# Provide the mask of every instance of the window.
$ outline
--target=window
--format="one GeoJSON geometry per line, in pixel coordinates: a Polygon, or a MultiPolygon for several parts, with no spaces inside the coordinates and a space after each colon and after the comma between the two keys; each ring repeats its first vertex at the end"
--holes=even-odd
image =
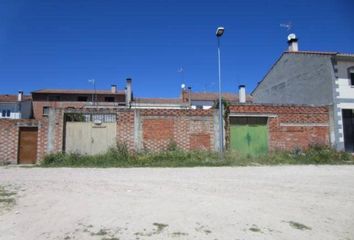
{"type": "Polygon", "coordinates": [[[7,109],[4,109],[3,111],[2,109],[1,116],[5,118],[6,117],[10,117],[11,115],[11,110],[7,109]]]}
{"type": "Polygon", "coordinates": [[[49,95],[48,98],[49,101],[60,101],[60,96],[56,95],[49,95]]]}
{"type": "Polygon", "coordinates": [[[114,102],[115,98],[113,97],[105,97],[105,102],[114,102]]]}
{"type": "Polygon", "coordinates": [[[354,67],[350,67],[348,70],[348,74],[349,82],[351,86],[354,86],[354,67]]]}
{"type": "Polygon", "coordinates": [[[79,96],[78,99],[78,101],[85,102],[89,99],[88,98],[87,96],[79,96]]]}
{"type": "Polygon", "coordinates": [[[44,107],[43,108],[43,116],[48,116],[49,112],[49,108],[50,107],[46,106],[44,107]]]}

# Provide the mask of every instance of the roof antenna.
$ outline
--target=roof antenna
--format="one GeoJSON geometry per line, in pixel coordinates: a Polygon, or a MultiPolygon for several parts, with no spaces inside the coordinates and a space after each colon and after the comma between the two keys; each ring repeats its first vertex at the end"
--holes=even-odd
{"type": "Polygon", "coordinates": [[[185,85],[185,80],[184,69],[182,65],[177,71],[177,72],[181,74],[181,84],[184,85],[185,85]]]}
{"type": "Polygon", "coordinates": [[[92,104],[95,105],[96,100],[97,102],[96,87],[96,80],[94,79],[89,79],[88,82],[92,84],[94,89],[94,94],[92,94],[92,104]]]}
{"type": "Polygon", "coordinates": [[[293,26],[291,22],[290,21],[287,23],[281,23],[280,26],[282,28],[286,28],[288,32],[292,29],[293,26]]]}

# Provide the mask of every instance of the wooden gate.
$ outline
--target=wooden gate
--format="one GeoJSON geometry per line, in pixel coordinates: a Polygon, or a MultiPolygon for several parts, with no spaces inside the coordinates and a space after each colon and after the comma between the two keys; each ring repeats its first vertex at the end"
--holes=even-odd
{"type": "Polygon", "coordinates": [[[252,156],[264,154],[268,152],[268,140],[267,117],[230,117],[230,133],[231,137],[230,146],[231,149],[236,151],[243,155],[250,155],[252,156]]]}
{"type": "Polygon", "coordinates": [[[33,127],[24,127],[19,129],[19,137],[18,158],[18,163],[21,164],[32,164],[36,163],[37,157],[37,143],[38,129],[33,127]]]}

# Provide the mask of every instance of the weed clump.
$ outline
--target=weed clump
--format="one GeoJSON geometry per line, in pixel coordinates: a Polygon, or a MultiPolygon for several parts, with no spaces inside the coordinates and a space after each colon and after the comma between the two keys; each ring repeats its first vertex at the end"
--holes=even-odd
{"type": "Polygon", "coordinates": [[[3,210],[10,209],[16,204],[16,200],[15,198],[17,194],[16,192],[8,190],[8,188],[0,185],[0,213],[2,209],[3,210]]]}
{"type": "Polygon", "coordinates": [[[74,153],[56,153],[47,155],[41,163],[42,167],[136,167],[175,167],[220,166],[247,166],[274,165],[321,164],[354,164],[354,157],[349,153],[336,151],[330,147],[322,146],[312,146],[305,150],[295,149],[292,151],[275,151],[262,155],[243,155],[237,152],[229,151],[225,153],[223,158],[220,160],[218,153],[209,151],[184,151],[180,149],[172,142],[166,150],[158,152],[151,152],[147,151],[135,153],[129,151],[126,144],[119,144],[115,147],[110,148],[107,152],[95,155],[89,155],[74,153]]]}

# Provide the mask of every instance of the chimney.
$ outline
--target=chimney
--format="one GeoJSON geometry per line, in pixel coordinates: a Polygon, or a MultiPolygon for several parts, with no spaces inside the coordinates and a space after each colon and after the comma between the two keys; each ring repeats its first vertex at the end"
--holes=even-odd
{"type": "Polygon", "coordinates": [[[188,87],[188,103],[191,108],[191,98],[192,88],[190,87],[188,87]]]}
{"type": "Polygon", "coordinates": [[[23,100],[23,91],[18,91],[18,100],[19,102],[23,100]]]}
{"type": "Polygon", "coordinates": [[[288,51],[293,52],[297,52],[298,50],[298,40],[295,34],[293,33],[291,34],[289,34],[288,37],[288,51]]]}
{"type": "Polygon", "coordinates": [[[113,93],[117,93],[117,85],[113,84],[111,86],[111,92],[113,93]]]}
{"type": "Polygon", "coordinates": [[[246,103],[246,92],[245,85],[239,85],[239,103],[246,103]]]}
{"type": "Polygon", "coordinates": [[[130,105],[132,98],[132,80],[131,78],[127,78],[126,81],[126,106],[130,106],[130,105]]]}

